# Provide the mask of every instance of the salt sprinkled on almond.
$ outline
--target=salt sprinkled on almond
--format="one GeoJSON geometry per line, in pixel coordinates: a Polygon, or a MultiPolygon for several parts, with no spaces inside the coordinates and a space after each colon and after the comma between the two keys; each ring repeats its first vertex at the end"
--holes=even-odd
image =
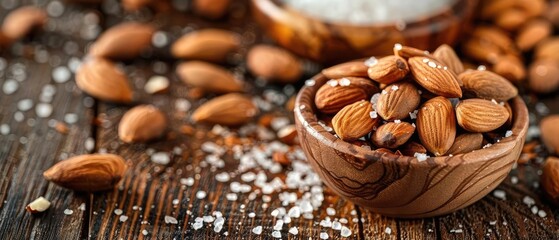
{"type": "Polygon", "coordinates": [[[378,63],[378,59],[375,57],[372,57],[368,58],[368,59],[364,61],[364,64],[368,67],[370,67],[376,65],[378,63]]]}

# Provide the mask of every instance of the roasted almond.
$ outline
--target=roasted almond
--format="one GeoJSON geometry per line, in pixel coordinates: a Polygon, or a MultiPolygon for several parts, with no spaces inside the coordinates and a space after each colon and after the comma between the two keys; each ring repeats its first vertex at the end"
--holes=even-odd
{"type": "Polygon", "coordinates": [[[402,146],[399,150],[405,155],[408,156],[414,156],[416,153],[425,154],[427,153],[427,149],[422,145],[419,143],[412,141],[410,141],[402,146]]]}
{"type": "Polygon", "coordinates": [[[122,0],[121,2],[124,10],[129,11],[137,11],[147,7],[159,12],[168,11],[170,10],[172,6],[171,7],[170,1],[166,0],[122,0]]]}
{"type": "Polygon", "coordinates": [[[498,15],[495,19],[494,24],[499,27],[508,31],[514,31],[520,28],[520,26],[526,22],[529,18],[529,17],[526,12],[521,9],[513,8],[509,9],[507,9],[499,14],[498,15]]]}
{"type": "Polygon", "coordinates": [[[516,38],[516,44],[521,51],[527,51],[533,48],[536,44],[550,36],[554,27],[552,25],[548,20],[536,19],[525,24],[518,32],[516,38]]]}
{"type": "Polygon", "coordinates": [[[559,158],[553,157],[548,157],[543,167],[541,179],[541,184],[548,198],[555,204],[559,204],[559,158]]]}
{"type": "Polygon", "coordinates": [[[180,58],[209,61],[218,63],[225,62],[227,59],[228,55],[236,51],[240,45],[240,36],[236,33],[231,31],[216,29],[204,29],[191,32],[186,34],[174,42],[171,48],[171,52],[174,57],[180,58]]]}
{"type": "Polygon", "coordinates": [[[480,11],[480,16],[485,19],[490,19],[494,18],[499,14],[506,10],[516,7],[517,1],[505,0],[495,0],[491,1],[485,1],[481,3],[485,4],[480,8],[481,12],[480,11]]]}
{"type": "Polygon", "coordinates": [[[456,108],[456,118],[459,125],[464,129],[471,132],[478,132],[482,133],[492,131],[503,125],[509,117],[509,114],[505,107],[495,102],[482,99],[468,99],[460,102],[456,108]]]}
{"type": "Polygon", "coordinates": [[[541,59],[533,61],[529,68],[529,79],[528,83],[531,90],[537,93],[549,93],[553,92],[559,88],[559,63],[557,60],[549,59],[541,59]]]}
{"type": "Polygon", "coordinates": [[[362,78],[352,77],[329,80],[327,83],[320,87],[315,96],[315,104],[318,110],[324,113],[333,114],[337,112],[347,105],[351,104],[358,101],[367,99],[374,93],[378,91],[378,87],[377,89],[370,80],[362,78]]]}
{"type": "Polygon", "coordinates": [[[544,144],[550,153],[557,155],[559,155],[559,115],[549,115],[542,119],[539,126],[540,126],[541,139],[544,144]]]}
{"type": "Polygon", "coordinates": [[[477,26],[472,33],[472,37],[476,39],[480,42],[483,47],[493,46],[498,48],[497,52],[506,52],[515,50],[515,44],[507,32],[495,26],[477,26]]]}
{"type": "Polygon", "coordinates": [[[293,83],[300,79],[302,72],[302,67],[299,59],[289,52],[280,48],[268,45],[261,44],[253,47],[248,52],[246,61],[247,67],[255,76],[260,77],[269,81],[273,81],[283,83],[293,83]]]}
{"type": "Polygon", "coordinates": [[[430,51],[422,50],[408,46],[404,46],[400,44],[395,44],[393,48],[393,52],[395,56],[397,56],[401,57],[405,59],[408,59],[412,57],[424,57],[433,58],[433,56],[428,52],[430,51]]]}
{"type": "Polygon", "coordinates": [[[241,125],[251,120],[254,116],[258,114],[258,110],[250,98],[238,93],[230,93],[213,99],[212,99],[197,108],[192,115],[192,120],[196,122],[201,122],[231,126],[241,125]]]}
{"type": "Polygon", "coordinates": [[[399,122],[397,123],[393,122],[389,122],[384,124],[377,128],[375,132],[371,135],[371,141],[374,145],[378,147],[385,148],[394,149],[402,145],[408,141],[415,131],[415,127],[411,124],[406,122],[399,122]]]}
{"type": "Polygon", "coordinates": [[[410,113],[417,109],[421,99],[417,89],[412,82],[402,82],[400,83],[396,83],[389,85],[383,90],[379,96],[375,106],[376,111],[384,120],[391,121],[399,119],[404,119],[408,117],[410,113]]]}
{"type": "Polygon", "coordinates": [[[1,30],[4,36],[11,41],[17,40],[22,38],[30,33],[33,29],[43,27],[46,23],[48,19],[47,13],[43,10],[39,8],[32,6],[24,6],[10,12],[4,19],[2,25],[1,30]]]}
{"type": "Polygon", "coordinates": [[[484,70],[469,70],[459,75],[458,77],[463,83],[463,87],[465,91],[479,98],[488,99],[486,100],[506,101],[518,95],[518,89],[513,85],[506,79],[490,71],[484,70]]]}
{"type": "Polygon", "coordinates": [[[193,7],[194,11],[197,15],[205,17],[211,19],[218,19],[222,17],[226,14],[231,1],[229,0],[194,0],[192,4],[193,4],[193,7]]]}
{"type": "Polygon", "coordinates": [[[451,98],[462,97],[462,92],[455,74],[446,66],[433,59],[425,57],[413,57],[408,59],[408,62],[415,81],[429,91],[438,95],[451,98]]]}
{"type": "Polygon", "coordinates": [[[185,62],[178,65],[176,70],[179,77],[183,82],[192,87],[200,88],[207,92],[218,93],[243,92],[243,82],[235,77],[235,76],[225,69],[217,65],[212,64],[200,61],[188,61],[190,62],[185,62]]]}
{"type": "Polygon", "coordinates": [[[417,122],[416,120],[418,134],[421,142],[425,148],[437,156],[441,156],[445,154],[452,145],[456,135],[456,122],[454,110],[452,104],[448,99],[439,96],[429,100],[421,106],[417,115],[417,122]]]}
{"type": "Polygon", "coordinates": [[[554,60],[559,61],[559,37],[554,37],[543,41],[538,44],[534,50],[534,55],[535,59],[550,59],[554,60]]]}
{"type": "Polygon", "coordinates": [[[368,73],[369,77],[377,82],[385,84],[389,84],[393,83],[402,79],[406,76],[409,71],[408,65],[405,59],[397,56],[388,56],[381,58],[374,64],[369,66],[368,73]]]}
{"type": "Polygon", "coordinates": [[[485,42],[477,38],[472,38],[465,41],[462,45],[462,51],[464,54],[466,56],[477,61],[495,63],[498,58],[503,54],[498,47],[494,44],[485,42]]]}
{"type": "Polygon", "coordinates": [[[105,31],[95,42],[90,49],[89,54],[93,56],[106,58],[119,59],[131,59],[139,56],[144,51],[151,46],[152,35],[154,34],[155,29],[152,25],[135,22],[125,22],[112,27],[105,31]]]}
{"type": "Polygon", "coordinates": [[[461,61],[454,50],[449,46],[445,44],[443,44],[436,49],[433,54],[434,57],[449,68],[457,75],[458,75],[463,72],[464,72],[464,67],[461,61]]]}
{"type": "Polygon", "coordinates": [[[368,77],[368,66],[362,61],[351,61],[353,62],[348,62],[336,65],[322,70],[322,74],[326,77],[330,79],[335,79],[347,77],[368,77]]]}
{"type": "Polygon", "coordinates": [[[145,142],[161,136],[164,132],[167,126],[167,121],[165,115],[158,109],[152,105],[140,105],[131,109],[124,114],[119,124],[118,131],[119,138],[123,141],[128,143],[137,142],[145,142]]]}
{"type": "Polygon", "coordinates": [[[518,83],[523,80],[526,76],[526,70],[522,61],[519,57],[512,55],[503,55],[498,57],[495,64],[491,67],[492,71],[501,76],[502,76],[512,82],[518,83]]]}
{"type": "Polygon", "coordinates": [[[451,154],[453,155],[471,152],[471,151],[479,149],[481,149],[483,142],[483,135],[480,133],[465,133],[458,136],[457,136],[452,146],[447,152],[447,154],[451,154]]]}
{"type": "Polygon", "coordinates": [[[332,120],[333,128],[338,137],[345,141],[351,141],[356,140],[372,131],[376,126],[380,118],[372,118],[371,113],[373,110],[372,104],[368,101],[362,100],[346,106],[337,113],[332,120]]]}
{"type": "Polygon", "coordinates": [[[117,155],[111,154],[90,154],[77,156],[59,162],[44,172],[43,175],[45,179],[63,187],[77,191],[92,192],[107,190],[111,189],[122,179],[127,168],[124,159],[117,155]]]}
{"type": "Polygon", "coordinates": [[[104,101],[118,102],[127,103],[132,101],[132,91],[129,85],[127,76],[113,63],[107,60],[99,58],[87,58],[76,72],[75,80],[77,85],[81,90],[94,97],[104,101]]]}

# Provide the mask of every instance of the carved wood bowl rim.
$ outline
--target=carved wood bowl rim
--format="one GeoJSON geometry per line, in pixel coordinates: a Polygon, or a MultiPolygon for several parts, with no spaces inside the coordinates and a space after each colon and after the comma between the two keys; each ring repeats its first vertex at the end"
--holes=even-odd
{"type": "MultiPolygon", "coordinates": [[[[319,73],[310,79],[315,81],[314,85],[310,86],[306,84],[300,90],[296,98],[294,113],[296,119],[302,125],[306,135],[311,136],[324,145],[333,148],[337,151],[359,159],[365,159],[368,161],[381,161],[383,164],[396,161],[397,165],[406,165],[411,164],[420,167],[428,167],[434,165],[447,164],[445,161],[449,156],[431,157],[424,161],[418,161],[416,157],[402,156],[390,153],[380,153],[363,148],[357,147],[336,137],[319,124],[315,112],[314,101],[310,102],[309,100],[314,100],[314,97],[319,88],[328,80],[323,74],[319,73]]],[[[453,155],[458,156],[475,153],[479,155],[487,156],[487,158],[478,158],[461,164],[467,164],[485,161],[489,158],[501,157],[511,153],[513,149],[517,147],[518,143],[523,145],[529,122],[527,107],[523,100],[518,96],[509,101],[513,110],[512,136],[504,138],[488,147],[484,148],[468,153],[453,155]],[[517,142],[517,144],[510,144],[510,142],[517,142]]],[[[353,164],[356,168],[360,167],[353,164]]],[[[366,166],[372,162],[365,164],[366,166]]],[[[304,141],[304,139],[299,140],[304,141]]]]}

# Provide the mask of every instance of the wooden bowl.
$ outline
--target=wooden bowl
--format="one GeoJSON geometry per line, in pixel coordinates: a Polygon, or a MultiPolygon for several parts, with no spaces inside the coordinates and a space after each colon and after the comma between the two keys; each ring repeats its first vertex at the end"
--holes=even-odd
{"type": "Polygon", "coordinates": [[[487,148],[453,156],[432,157],[420,163],[416,158],[386,153],[381,153],[358,147],[343,141],[327,131],[318,123],[315,113],[314,98],[317,91],[328,79],[321,74],[313,78],[315,85],[306,84],[298,94],[295,107],[295,119],[300,142],[310,164],[320,176],[324,183],[342,197],[358,205],[377,213],[391,217],[412,218],[431,217],[450,213],[472,204],[490,192],[504,180],[521,153],[528,126],[528,112],[525,104],[519,96],[510,101],[514,115],[512,129],[513,135],[487,148]]]}
{"type": "Polygon", "coordinates": [[[452,45],[458,38],[460,34],[471,21],[477,0],[457,0],[453,5],[442,11],[410,22],[397,24],[393,23],[389,24],[359,25],[325,22],[321,20],[307,16],[282,4],[277,0],[251,0],[252,13],[256,21],[262,26],[266,33],[280,45],[292,51],[297,54],[325,64],[334,64],[361,57],[380,56],[391,54],[395,43],[422,49],[432,50],[444,43],[452,45]]]}

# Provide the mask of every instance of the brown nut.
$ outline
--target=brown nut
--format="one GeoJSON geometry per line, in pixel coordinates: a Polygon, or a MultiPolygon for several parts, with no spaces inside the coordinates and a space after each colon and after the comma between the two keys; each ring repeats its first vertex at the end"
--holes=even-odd
{"type": "Polygon", "coordinates": [[[289,83],[293,83],[300,79],[302,72],[302,67],[299,59],[289,52],[280,48],[268,45],[260,44],[262,45],[257,45],[251,48],[248,53],[246,63],[249,70],[256,76],[272,82],[276,82],[288,84],[289,83]]]}

